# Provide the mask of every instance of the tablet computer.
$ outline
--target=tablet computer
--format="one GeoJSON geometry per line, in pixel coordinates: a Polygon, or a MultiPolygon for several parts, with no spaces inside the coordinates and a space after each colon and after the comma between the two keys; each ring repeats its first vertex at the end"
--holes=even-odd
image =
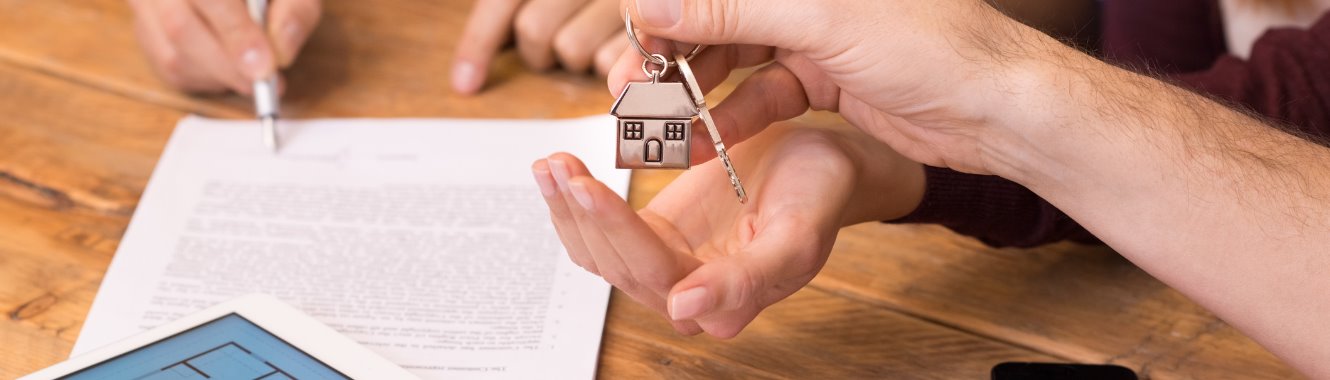
{"type": "Polygon", "coordinates": [[[84,354],[21,378],[25,380],[68,379],[135,379],[152,380],[177,379],[417,379],[412,374],[298,310],[270,296],[252,295],[229,301],[84,354]]]}

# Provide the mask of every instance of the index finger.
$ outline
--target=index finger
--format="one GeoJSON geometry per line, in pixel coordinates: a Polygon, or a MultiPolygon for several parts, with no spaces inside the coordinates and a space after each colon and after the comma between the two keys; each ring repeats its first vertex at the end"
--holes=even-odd
{"type": "Polygon", "coordinates": [[[452,84],[455,91],[465,94],[473,94],[479,91],[485,82],[489,66],[494,56],[511,36],[513,19],[522,0],[477,0],[455,51],[452,74],[452,84]]]}
{"type": "Polygon", "coordinates": [[[634,281],[662,295],[668,293],[675,283],[701,264],[696,258],[679,252],[669,246],[661,237],[658,231],[651,226],[621,198],[604,184],[585,174],[571,179],[586,191],[587,202],[594,207],[582,209],[585,213],[599,228],[617,256],[625,266],[634,281]]]}
{"type": "MultiPolygon", "coordinates": [[[[716,129],[726,146],[733,147],[759,133],[775,122],[786,120],[802,115],[809,109],[809,101],[801,81],[783,63],[777,62],[765,66],[746,78],[736,88],[726,99],[711,109],[716,129]]],[[[691,147],[692,162],[699,163],[705,162],[716,157],[709,134],[693,134],[695,140],[691,147]]]]}
{"type": "Polygon", "coordinates": [[[263,29],[251,16],[245,4],[239,1],[193,0],[192,3],[206,22],[210,24],[215,36],[221,40],[224,47],[235,61],[242,72],[251,80],[259,80],[266,79],[275,74],[276,67],[271,46],[263,29]]]}
{"type": "Polygon", "coordinates": [[[322,11],[320,0],[274,0],[268,13],[267,28],[273,45],[273,49],[278,58],[279,66],[288,67],[293,63],[299,51],[310,36],[321,18],[322,11]]]}

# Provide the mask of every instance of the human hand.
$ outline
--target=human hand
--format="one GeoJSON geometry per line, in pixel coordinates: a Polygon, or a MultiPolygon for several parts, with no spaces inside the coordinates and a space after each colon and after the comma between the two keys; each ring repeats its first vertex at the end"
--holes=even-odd
{"type": "Polygon", "coordinates": [[[662,191],[639,213],[606,186],[595,180],[575,157],[560,153],[536,162],[532,168],[557,230],[571,258],[582,267],[601,276],[639,302],[669,317],[677,331],[690,335],[704,331],[721,338],[734,337],[766,307],[789,296],[809,282],[821,268],[842,225],[904,216],[918,206],[924,189],[922,166],[906,160],[855,130],[775,129],[734,148],[732,156],[753,194],[746,204],[737,203],[725,173],[716,160],[690,169],[662,191]]]}
{"type": "MultiPolygon", "coordinates": [[[[1018,97],[1023,73],[1008,69],[1011,62],[1041,57],[1026,57],[1023,43],[1044,43],[1048,38],[1024,38],[1039,33],[1003,16],[980,0],[954,0],[923,2],[809,1],[781,0],[763,1],[639,0],[625,3],[642,34],[687,43],[713,44],[692,63],[702,87],[710,90],[736,68],[773,62],[745,80],[726,101],[716,107],[717,124],[727,142],[734,143],[754,134],[773,121],[800,115],[808,108],[837,111],[856,126],[915,161],[975,173],[993,173],[993,158],[985,154],[997,135],[1006,137],[993,120],[994,111],[1011,103],[999,96],[1018,97]]],[[[626,51],[609,74],[611,93],[618,94],[628,81],[646,80],[640,69],[643,58],[635,51],[626,51]]],[[[658,39],[646,40],[651,49],[661,51],[658,39]]]]}
{"type": "Polygon", "coordinates": [[[276,68],[290,65],[320,19],[321,0],[272,0],[267,16],[268,21],[266,30],[252,20],[244,1],[236,0],[129,0],[135,15],[135,32],[155,72],[170,85],[187,92],[216,93],[229,90],[248,95],[254,81],[277,75],[276,68]]]}
{"type": "Polygon", "coordinates": [[[581,73],[593,68],[600,75],[605,75],[623,50],[629,46],[623,31],[622,13],[617,0],[477,0],[465,30],[456,50],[452,76],[453,87],[459,93],[474,94],[484,86],[491,60],[515,31],[516,48],[527,67],[542,71],[553,67],[556,61],[567,71],[581,73]]]}

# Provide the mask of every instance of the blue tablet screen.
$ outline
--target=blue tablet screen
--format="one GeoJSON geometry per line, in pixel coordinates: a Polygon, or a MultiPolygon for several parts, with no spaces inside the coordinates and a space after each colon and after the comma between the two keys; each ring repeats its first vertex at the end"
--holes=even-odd
{"type": "Polygon", "coordinates": [[[260,379],[269,380],[292,379],[347,379],[349,378],[235,313],[230,314],[74,373],[61,379],[113,379],[156,380],[195,379],[260,379]]]}

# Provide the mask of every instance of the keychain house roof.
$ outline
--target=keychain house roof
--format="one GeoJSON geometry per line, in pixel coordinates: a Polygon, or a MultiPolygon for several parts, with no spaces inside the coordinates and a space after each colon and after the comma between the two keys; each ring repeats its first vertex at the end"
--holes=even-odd
{"type": "Polygon", "coordinates": [[[620,169],[639,168],[674,168],[681,169],[690,167],[690,146],[693,118],[699,114],[691,96],[681,82],[634,82],[628,84],[610,111],[618,120],[618,151],[615,164],[620,169]]]}

